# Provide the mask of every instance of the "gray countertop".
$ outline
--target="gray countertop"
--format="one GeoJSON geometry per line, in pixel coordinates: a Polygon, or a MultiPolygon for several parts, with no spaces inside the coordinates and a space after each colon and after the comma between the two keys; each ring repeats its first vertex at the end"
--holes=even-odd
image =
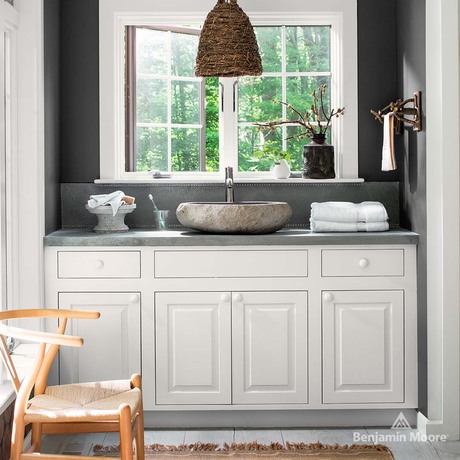
{"type": "Polygon", "coordinates": [[[110,233],[106,234],[96,233],[89,229],[64,229],[52,233],[44,237],[44,246],[78,246],[85,247],[108,246],[249,246],[266,245],[270,246],[280,245],[328,245],[389,244],[418,244],[418,234],[402,229],[394,229],[386,232],[334,233],[314,233],[307,229],[284,229],[273,234],[261,235],[239,235],[217,234],[206,234],[190,230],[182,229],[160,231],[156,230],[132,230],[122,233],[110,233]]]}

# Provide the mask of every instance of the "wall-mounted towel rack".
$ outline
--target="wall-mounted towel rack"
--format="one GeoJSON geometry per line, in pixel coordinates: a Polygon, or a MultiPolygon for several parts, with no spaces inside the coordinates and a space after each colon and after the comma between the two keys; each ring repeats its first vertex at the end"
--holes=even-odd
{"type": "Polygon", "coordinates": [[[395,119],[395,131],[398,135],[402,132],[403,122],[413,126],[413,130],[418,132],[422,130],[422,91],[418,91],[414,93],[413,98],[405,99],[406,100],[399,99],[394,102],[390,102],[387,106],[380,110],[376,111],[371,109],[370,112],[374,115],[375,119],[383,123],[383,116],[388,113],[393,112],[395,119]],[[407,107],[405,106],[412,103],[412,106],[407,107]],[[413,118],[406,118],[407,115],[413,118]]]}

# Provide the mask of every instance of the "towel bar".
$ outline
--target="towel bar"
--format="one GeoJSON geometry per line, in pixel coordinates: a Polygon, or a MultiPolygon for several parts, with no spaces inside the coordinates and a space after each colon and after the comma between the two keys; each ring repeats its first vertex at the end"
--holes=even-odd
{"type": "Polygon", "coordinates": [[[417,90],[412,98],[404,99],[406,100],[399,99],[394,102],[390,102],[387,106],[380,110],[376,111],[372,109],[369,111],[374,115],[375,119],[383,123],[383,116],[388,113],[393,112],[395,117],[395,131],[397,134],[401,134],[403,126],[403,122],[413,126],[413,131],[417,132],[422,130],[422,92],[417,90]],[[413,107],[406,107],[407,104],[413,104],[413,107]],[[414,117],[412,118],[406,118],[406,116],[414,117]]]}

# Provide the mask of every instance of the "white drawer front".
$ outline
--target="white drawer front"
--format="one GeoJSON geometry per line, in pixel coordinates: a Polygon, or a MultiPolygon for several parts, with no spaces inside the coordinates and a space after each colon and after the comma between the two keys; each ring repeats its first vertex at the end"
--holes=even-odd
{"type": "Polygon", "coordinates": [[[140,251],[126,252],[69,252],[62,251],[58,253],[58,274],[59,278],[140,278],[140,251]]]}
{"type": "Polygon", "coordinates": [[[253,278],[266,277],[307,277],[308,253],[304,250],[283,250],[267,251],[247,250],[217,251],[156,251],[155,256],[155,278],[236,278],[249,277],[253,278]]]}
{"type": "Polygon", "coordinates": [[[322,250],[322,277],[335,277],[388,276],[404,276],[404,249],[371,249],[346,249],[338,250],[322,250]]]}

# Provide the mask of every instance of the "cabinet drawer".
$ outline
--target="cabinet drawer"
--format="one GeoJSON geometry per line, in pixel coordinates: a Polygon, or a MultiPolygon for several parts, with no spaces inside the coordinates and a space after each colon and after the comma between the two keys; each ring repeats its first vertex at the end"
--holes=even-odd
{"type": "Polygon", "coordinates": [[[155,278],[206,278],[279,277],[306,277],[308,273],[307,267],[308,263],[307,251],[301,250],[286,250],[264,251],[250,250],[218,251],[156,251],[155,256],[155,278]]]}
{"type": "Polygon", "coordinates": [[[404,249],[387,249],[377,250],[361,249],[341,250],[322,250],[322,277],[331,277],[335,276],[339,277],[356,276],[362,277],[369,276],[404,276],[404,249]]]}
{"type": "Polygon", "coordinates": [[[140,251],[128,252],[69,252],[62,251],[58,253],[58,278],[140,278],[140,251]]]}

